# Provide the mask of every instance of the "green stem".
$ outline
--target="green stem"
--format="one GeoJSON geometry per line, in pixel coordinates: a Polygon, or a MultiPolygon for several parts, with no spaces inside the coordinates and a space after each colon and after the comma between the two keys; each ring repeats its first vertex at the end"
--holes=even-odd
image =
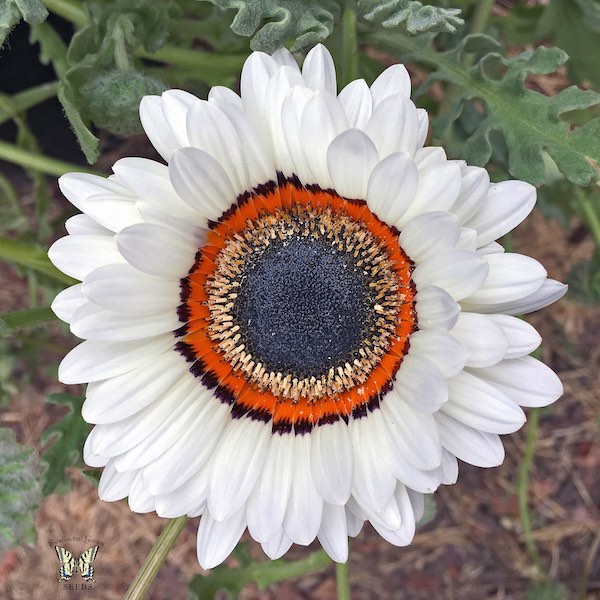
{"type": "Polygon", "coordinates": [[[0,314],[0,336],[5,337],[11,335],[19,330],[44,324],[51,322],[55,322],[57,318],[49,307],[42,307],[40,308],[34,308],[8,313],[0,314]]]}
{"type": "Polygon", "coordinates": [[[346,85],[358,77],[359,65],[357,27],[357,18],[353,3],[348,2],[344,9],[342,24],[342,86],[346,85]]]}
{"type": "Polygon", "coordinates": [[[67,172],[91,172],[88,168],[69,163],[25,150],[15,145],[0,140],[0,160],[4,160],[51,176],[60,176],[67,172]]]}
{"type": "MultiPolygon", "coordinates": [[[[9,97],[11,106],[18,112],[24,112],[30,108],[56,95],[59,84],[58,80],[53,82],[45,83],[28,89],[22,92],[9,97]]],[[[0,109],[0,124],[1,124],[14,117],[14,111],[10,111],[6,109],[0,109]]]]}
{"type": "Polygon", "coordinates": [[[129,57],[126,46],[124,33],[121,27],[116,27],[113,35],[115,42],[113,56],[114,54],[115,63],[119,71],[125,72],[130,70],[132,66],[129,57]]]}
{"type": "Polygon", "coordinates": [[[44,4],[49,11],[80,27],[87,25],[87,17],[85,11],[74,3],[67,0],[43,0],[44,4]]]}
{"type": "Polygon", "coordinates": [[[157,574],[178,537],[183,530],[188,520],[187,515],[176,519],[170,520],[159,536],[137,575],[122,600],[141,600],[145,597],[157,574]]]}
{"type": "Polygon", "coordinates": [[[350,600],[351,596],[350,590],[349,573],[349,564],[348,561],[344,563],[336,563],[336,576],[337,598],[339,600],[350,600]]]}
{"type": "Polygon", "coordinates": [[[480,0],[476,6],[471,24],[470,31],[471,34],[478,34],[484,32],[490,15],[491,10],[493,7],[495,0],[480,0]]]}
{"type": "Polygon", "coordinates": [[[528,504],[529,478],[535,452],[540,413],[539,409],[532,409],[530,413],[528,422],[525,452],[520,467],[518,477],[518,494],[520,517],[522,530],[522,534],[529,555],[537,569],[540,570],[540,559],[538,551],[533,535],[530,514],[528,504]]]}
{"type": "Polygon", "coordinates": [[[586,219],[587,224],[595,239],[597,247],[600,248],[600,219],[595,209],[588,196],[583,193],[578,193],[578,199],[586,219]]]}

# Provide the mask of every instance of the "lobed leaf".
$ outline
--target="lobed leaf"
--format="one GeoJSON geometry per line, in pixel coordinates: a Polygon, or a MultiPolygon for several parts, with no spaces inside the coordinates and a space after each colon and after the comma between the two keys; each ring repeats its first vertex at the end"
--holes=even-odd
{"type": "Polygon", "coordinates": [[[66,493],[70,488],[70,481],[64,470],[68,467],[82,464],[82,450],[85,439],[88,434],[88,427],[81,415],[81,407],[84,399],[71,396],[65,393],[56,393],[51,395],[46,399],[50,403],[68,406],[68,411],[64,417],[44,432],[41,437],[40,442],[44,444],[52,442],[49,448],[43,453],[42,460],[47,466],[46,480],[43,489],[43,494],[46,496],[52,493],[66,493]]]}
{"type": "Polygon", "coordinates": [[[371,41],[400,48],[401,59],[421,62],[434,66],[428,82],[441,79],[455,86],[458,91],[443,120],[434,133],[439,136],[444,134],[444,130],[461,116],[468,101],[481,100],[486,110],[472,135],[466,140],[463,156],[472,164],[483,166],[490,160],[493,148],[493,134],[501,133],[508,147],[508,170],[514,177],[536,184],[542,183],[546,176],[543,154],[548,153],[568,180],[579,185],[587,185],[600,175],[600,119],[596,118],[575,129],[561,116],[570,111],[589,108],[600,103],[600,95],[590,90],[582,90],[572,86],[551,97],[529,90],[525,85],[528,74],[551,74],[567,60],[567,55],[561,49],[540,47],[507,59],[496,52],[485,52],[486,48],[497,46],[496,42],[487,36],[468,36],[454,48],[445,52],[437,52],[432,45],[433,37],[409,38],[380,32],[370,36],[371,41]],[[463,54],[475,51],[476,61],[472,66],[463,61],[463,54]]]}
{"type": "Polygon", "coordinates": [[[207,0],[222,9],[235,9],[237,13],[231,25],[232,31],[238,35],[251,38],[250,49],[271,53],[282,47],[286,46],[289,40],[293,40],[291,51],[301,51],[322,42],[331,34],[335,22],[339,19],[340,11],[338,4],[331,0],[284,0],[280,1],[270,0],[207,0]]]}
{"type": "Polygon", "coordinates": [[[465,22],[460,16],[461,10],[453,8],[446,8],[428,5],[423,5],[421,2],[410,0],[358,0],[357,6],[359,15],[368,22],[380,24],[385,28],[398,28],[411,35],[427,32],[453,32],[465,22]]]}
{"type": "Polygon", "coordinates": [[[38,24],[44,22],[48,15],[48,12],[41,0],[4,0],[0,5],[0,46],[2,46],[11,30],[23,19],[30,24],[38,24]]]}
{"type": "Polygon", "coordinates": [[[14,432],[7,428],[0,428],[0,559],[4,552],[12,547],[34,542],[36,538],[35,525],[35,517],[42,495],[42,484],[44,477],[44,467],[34,449],[17,443],[14,432]]]}

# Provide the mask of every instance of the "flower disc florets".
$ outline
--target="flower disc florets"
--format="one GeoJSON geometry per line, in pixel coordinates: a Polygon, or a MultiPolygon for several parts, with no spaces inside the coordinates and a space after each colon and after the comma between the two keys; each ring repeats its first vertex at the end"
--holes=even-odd
{"type": "Polygon", "coordinates": [[[323,46],[309,52],[301,71],[288,51],[251,55],[243,68],[240,95],[220,86],[212,89],[206,102],[177,89],[143,99],[139,112],[147,135],[167,164],[131,157],[117,162],[109,179],[73,173],[60,178],[61,191],[84,213],[67,221],[68,236],[54,243],[49,256],[61,270],[83,281],[58,295],[52,308],[84,341],[64,358],[58,374],[64,383],[88,383],[83,415],[94,426],[83,451],[90,466],[104,467],[98,493],[107,501],[127,497],[132,510],[170,517],[202,515],[198,537],[198,560],[207,569],[226,559],[246,528],[271,558],[281,557],[293,543],[307,545],[317,537],[334,560],[346,561],[348,536],[356,536],[367,519],[385,539],[397,545],[409,544],[423,509],[423,494],[457,480],[459,459],[485,468],[502,463],[504,452],[499,435],[517,430],[526,419],[520,406],[545,406],[560,397],[562,386],[553,371],[528,355],[541,343],[536,330],[513,315],[537,310],[559,298],[566,291],[534,259],[506,252],[494,241],[516,226],[533,209],[536,189],[520,180],[491,184],[485,170],[447,159],[442,148],[424,147],[428,126],[427,113],[411,103],[409,75],[401,64],[386,69],[370,87],[362,80],[354,81],[337,94],[333,61],[323,46]]]}

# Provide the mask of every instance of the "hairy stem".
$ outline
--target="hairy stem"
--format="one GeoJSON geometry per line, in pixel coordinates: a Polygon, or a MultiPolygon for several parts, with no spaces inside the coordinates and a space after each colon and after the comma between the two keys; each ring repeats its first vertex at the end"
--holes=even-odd
{"type": "Polygon", "coordinates": [[[351,596],[350,592],[349,571],[349,564],[348,561],[344,563],[336,563],[336,577],[337,599],[340,600],[350,600],[351,596]]]}
{"type": "Polygon", "coordinates": [[[358,57],[357,17],[353,3],[348,2],[344,10],[342,24],[342,87],[357,78],[359,70],[358,57]]]}
{"type": "Polygon", "coordinates": [[[52,176],[60,176],[67,172],[73,171],[80,172],[91,172],[88,168],[69,163],[25,150],[13,144],[2,141],[0,141],[0,159],[52,176]]]}
{"type": "Polygon", "coordinates": [[[522,534],[529,556],[538,570],[540,569],[540,559],[538,551],[533,535],[530,515],[528,503],[529,478],[535,452],[540,413],[539,409],[532,409],[529,415],[529,419],[527,427],[527,432],[525,452],[520,466],[518,480],[518,494],[520,517],[522,530],[522,534]]]}
{"type": "Polygon", "coordinates": [[[49,11],[78,26],[81,27],[87,24],[87,17],[84,10],[74,3],[68,0],[43,0],[44,4],[49,11]]]}
{"type": "Polygon", "coordinates": [[[122,600],[142,600],[146,595],[155,578],[178,537],[184,528],[188,520],[188,516],[184,516],[169,521],[159,536],[141,568],[122,600]]]}
{"type": "Polygon", "coordinates": [[[581,205],[581,207],[585,216],[586,222],[595,240],[597,247],[600,248],[600,219],[596,210],[589,198],[586,194],[580,192],[578,195],[578,199],[581,205]]]}

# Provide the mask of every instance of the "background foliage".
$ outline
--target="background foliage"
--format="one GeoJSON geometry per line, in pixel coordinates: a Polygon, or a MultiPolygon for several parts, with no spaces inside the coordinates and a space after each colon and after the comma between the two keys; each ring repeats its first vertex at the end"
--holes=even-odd
{"type": "MultiPolygon", "coordinates": [[[[55,73],[52,80],[0,95],[0,125],[12,122],[10,141],[0,141],[0,159],[23,168],[32,185],[32,204],[23,207],[13,181],[0,172],[0,258],[28,282],[28,294],[12,312],[0,315],[0,404],[28,383],[38,369],[56,370],[40,364],[41,347],[51,342],[51,330],[39,328],[54,320],[48,304],[56,292],[72,282],[48,262],[45,249],[65,217],[52,203],[53,178],[67,171],[95,169],[84,164],[65,163],[64,157],[43,150],[40,136],[33,131],[28,116],[39,104],[57,97],[64,113],[63,129],[69,127],[80,149],[75,155],[93,165],[123,137],[142,133],[137,111],[141,96],[179,86],[204,97],[211,85],[236,85],[242,63],[251,50],[271,52],[284,45],[300,56],[319,41],[329,46],[339,66],[340,86],[359,75],[370,83],[389,62],[406,61],[417,73],[414,97],[432,116],[431,144],[443,145],[451,158],[464,158],[474,165],[486,165],[495,181],[515,176],[539,187],[539,206],[545,214],[564,225],[578,217],[597,243],[593,260],[578,264],[570,275],[571,299],[590,305],[600,300],[600,208],[597,194],[600,169],[600,95],[592,89],[599,86],[600,8],[599,0],[550,0],[546,2],[503,2],[511,10],[496,10],[491,0],[448,0],[430,4],[407,0],[167,0],[6,0],[0,3],[0,43],[10,52],[10,31],[22,20],[28,24],[30,42],[36,49],[38,61],[55,73]],[[551,95],[533,84],[533,78],[558,72],[566,84],[551,95]]],[[[0,512],[0,548],[31,541],[42,478],[44,495],[68,490],[67,467],[81,465],[81,449],[88,429],[80,415],[81,399],[67,394],[54,394],[47,401],[64,406],[61,418],[42,435],[43,456],[40,464],[34,452],[17,445],[10,433],[0,429],[0,499],[16,526],[6,528],[7,514],[0,512]]],[[[287,570],[278,563],[270,568],[252,563],[242,551],[238,573],[219,568],[211,577],[192,580],[190,592],[194,598],[223,587],[236,594],[248,580],[264,584],[322,564],[318,556],[287,570]]],[[[559,589],[546,582],[532,586],[533,598],[550,598],[559,589]]]]}

